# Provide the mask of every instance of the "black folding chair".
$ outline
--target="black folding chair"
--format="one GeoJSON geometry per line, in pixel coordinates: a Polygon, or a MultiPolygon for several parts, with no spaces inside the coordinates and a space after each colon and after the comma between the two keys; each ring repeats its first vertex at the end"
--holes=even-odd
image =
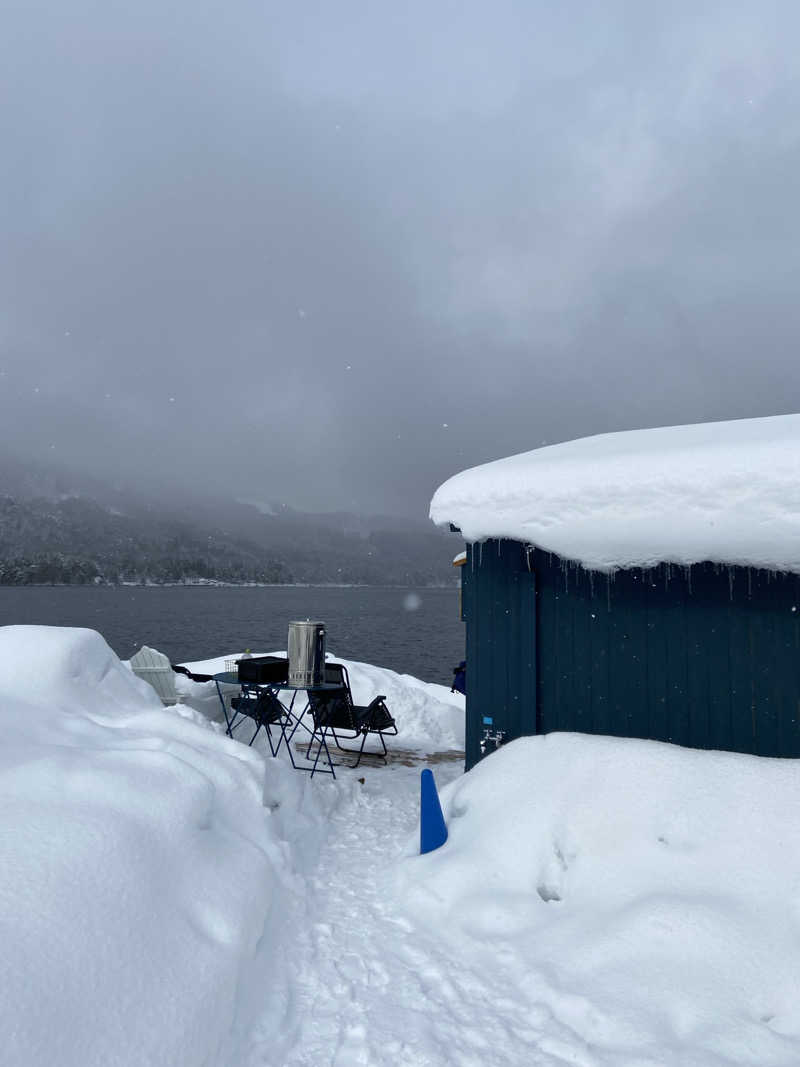
{"type": "Polygon", "coordinates": [[[353,768],[358,766],[364,753],[367,739],[370,735],[378,736],[382,749],[380,753],[369,752],[368,755],[379,755],[386,763],[387,751],[384,736],[397,736],[397,726],[386,705],[384,695],[376,696],[368,706],[354,705],[347,670],[343,664],[330,663],[325,666],[325,687],[336,686],[322,690],[309,689],[308,698],[314,727],[307,751],[310,761],[315,741],[317,748],[312,775],[316,771],[321,754],[325,752],[331,773],[336,777],[327,742],[330,735],[337,749],[356,756],[353,768]],[[350,742],[357,742],[360,737],[359,747],[350,747],[343,745],[341,739],[350,742]]]}
{"type": "MultiPolygon", "coordinates": [[[[276,756],[282,740],[286,740],[286,728],[291,722],[291,716],[273,691],[269,688],[242,683],[242,695],[232,698],[231,707],[234,714],[251,719],[256,724],[256,728],[248,744],[252,746],[260,730],[264,727],[272,756],[276,756]],[[276,744],[273,744],[271,726],[278,726],[281,735],[276,744]]],[[[292,765],[295,766],[290,747],[287,740],[287,747],[292,765]]],[[[241,718],[239,722],[233,721],[231,725],[231,737],[234,728],[242,722],[241,718]]]]}

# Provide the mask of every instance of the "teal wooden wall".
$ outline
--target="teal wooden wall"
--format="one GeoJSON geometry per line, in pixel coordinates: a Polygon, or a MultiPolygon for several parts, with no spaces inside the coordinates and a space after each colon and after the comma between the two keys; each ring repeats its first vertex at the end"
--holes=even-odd
{"type": "Polygon", "coordinates": [[[531,724],[536,703],[536,609],[533,582],[525,563],[526,552],[522,545],[508,541],[494,542],[469,547],[467,562],[462,568],[462,604],[466,626],[467,697],[466,766],[471,767],[480,757],[480,737],[484,727],[483,718],[488,718],[511,739],[533,731],[531,724]]]}
{"type": "Polygon", "coordinates": [[[462,575],[467,652],[467,768],[480,759],[480,740],[487,715],[509,740],[520,735],[560,730],[657,739],[694,747],[724,749],[773,756],[800,757],[800,578],[794,575],[702,564],[686,569],[662,565],[651,570],[622,571],[610,579],[511,541],[493,541],[470,547],[462,575]]]}

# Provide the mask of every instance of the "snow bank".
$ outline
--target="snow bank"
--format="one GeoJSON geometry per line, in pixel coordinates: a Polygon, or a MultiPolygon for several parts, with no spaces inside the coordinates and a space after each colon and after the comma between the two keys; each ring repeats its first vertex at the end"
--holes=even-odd
{"type": "MultiPolygon", "coordinates": [[[[447,686],[422,681],[414,677],[365,663],[343,659],[329,652],[326,660],[343,663],[348,671],[355,704],[367,704],[378,694],[385,695],[387,704],[398,725],[397,747],[407,748],[422,752],[461,751],[464,747],[465,697],[461,694],[452,694],[447,686]]],[[[219,713],[219,701],[214,683],[197,683],[176,674],[177,689],[191,706],[215,719],[219,713]]],[[[207,674],[222,673],[225,669],[225,662],[241,655],[232,653],[225,656],[184,664],[191,672],[207,674]]],[[[258,655],[287,655],[284,651],[254,653],[258,655]]],[[[284,692],[281,696],[288,701],[292,694],[284,692]]]]}
{"type": "Polygon", "coordinates": [[[530,1020],[571,1053],[551,1062],[689,1067],[748,1064],[760,1067],[795,1067],[800,1060],[800,874],[800,763],[747,756],[689,750],[655,742],[553,734],[510,743],[442,791],[450,839],[438,852],[405,861],[397,898],[441,936],[445,931],[485,964],[488,983],[499,990],[525,990],[530,1020]]]}
{"type": "Polygon", "coordinates": [[[509,538],[528,543],[601,571],[666,562],[685,564],[707,561],[800,572],[800,414],[776,417],[663,428],[600,435],[540,449],[483,465],[454,476],[436,491],[429,513],[436,524],[455,523],[469,542],[493,538],[509,538]]]}
{"type": "Polygon", "coordinates": [[[261,756],[192,720],[191,711],[164,709],[152,689],[123,666],[99,634],[89,630],[16,626],[0,628],[0,815],[0,912],[3,934],[0,1031],[4,1063],[69,1067],[210,1064],[233,1022],[238,980],[262,930],[284,862],[263,804],[264,764],[261,756]]]}

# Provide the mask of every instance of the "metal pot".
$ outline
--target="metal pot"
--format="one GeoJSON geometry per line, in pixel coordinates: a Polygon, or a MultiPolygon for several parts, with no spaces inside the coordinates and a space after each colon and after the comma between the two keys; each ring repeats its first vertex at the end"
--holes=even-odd
{"type": "Polygon", "coordinates": [[[325,625],[322,621],[290,621],[288,632],[288,660],[289,664],[288,681],[290,685],[303,687],[320,685],[324,679],[325,649],[325,625]]]}

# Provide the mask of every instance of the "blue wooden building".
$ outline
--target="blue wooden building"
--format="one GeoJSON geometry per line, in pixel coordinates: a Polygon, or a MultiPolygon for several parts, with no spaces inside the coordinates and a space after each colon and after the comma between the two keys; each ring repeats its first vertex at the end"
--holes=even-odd
{"type": "MultiPolygon", "coordinates": [[[[636,482],[626,482],[612,521],[599,509],[594,542],[590,522],[584,542],[576,533],[574,500],[567,505],[563,540],[585,556],[620,557],[621,565],[601,569],[553,550],[558,517],[546,492],[532,502],[548,514],[540,534],[527,508],[515,516],[511,501],[530,498],[530,483],[515,491],[501,462],[472,473],[472,491],[454,500],[441,491],[431,508],[436,519],[464,523],[468,546],[462,577],[462,613],[466,626],[467,694],[467,768],[499,745],[522,735],[566,731],[647,738],[690,746],[786,757],[800,757],[800,522],[797,546],[789,545],[793,515],[774,513],[781,491],[791,511],[800,490],[800,445],[786,459],[768,502],[751,484],[749,505],[739,509],[742,530],[730,528],[729,502],[717,491],[730,473],[749,482],[757,473],[741,470],[740,461],[711,465],[720,482],[709,486],[702,448],[689,455],[690,478],[681,480],[672,466],[667,483],[683,492],[684,513],[647,483],[647,501],[660,500],[658,513],[643,515],[636,482]],[[498,483],[506,485],[501,522],[507,527],[519,521],[520,536],[490,536],[498,493],[491,475],[498,466],[498,483]],[[701,559],[675,560],[696,537],[709,538],[694,550],[701,559]],[[704,496],[697,502],[702,522],[689,514],[693,489],[704,496]],[[699,487],[691,482],[697,469],[705,471],[699,487]],[[755,546],[752,562],[747,557],[748,537],[755,546]],[[629,514],[633,537],[623,520],[629,514]]],[[[620,486],[620,469],[612,462],[608,481],[620,486]]],[[[746,420],[750,423],[782,423],[778,420],[746,420]]]]}

